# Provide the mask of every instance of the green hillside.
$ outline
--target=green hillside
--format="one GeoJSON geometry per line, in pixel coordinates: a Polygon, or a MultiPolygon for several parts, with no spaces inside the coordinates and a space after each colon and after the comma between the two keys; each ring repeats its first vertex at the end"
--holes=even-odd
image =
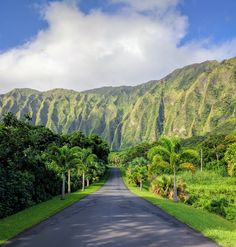
{"type": "Polygon", "coordinates": [[[234,129],[236,125],[236,58],[233,58],[220,63],[216,61],[209,61],[199,64],[195,64],[176,70],[161,80],[157,81],[153,81],[133,87],[124,86],[120,87],[106,87],[83,92],[61,89],[56,89],[45,92],[41,92],[29,89],[16,89],[4,95],[0,95],[0,115],[10,111],[15,113],[19,119],[26,113],[31,111],[34,124],[42,124],[51,129],[58,132],[70,132],[79,129],[87,134],[94,133],[102,136],[111,144],[113,149],[124,148],[134,144],[145,140],[152,141],[162,134],[171,136],[176,135],[183,137],[189,137],[195,135],[202,135],[211,131],[230,131],[234,129]]]}

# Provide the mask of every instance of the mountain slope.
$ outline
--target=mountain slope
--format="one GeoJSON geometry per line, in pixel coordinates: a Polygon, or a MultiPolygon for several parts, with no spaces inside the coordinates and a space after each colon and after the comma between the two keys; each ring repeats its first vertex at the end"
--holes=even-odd
{"type": "Polygon", "coordinates": [[[133,87],[124,86],[120,87],[108,87],[81,92],[62,89],[56,89],[45,92],[41,92],[29,89],[16,89],[4,95],[0,95],[0,116],[8,111],[15,112],[20,119],[26,113],[31,111],[34,124],[42,124],[57,132],[70,132],[78,129],[88,134],[93,133],[101,135],[111,144],[113,149],[123,148],[128,146],[145,140],[152,141],[162,134],[169,135],[177,135],[183,137],[189,137],[193,135],[201,135],[225,125],[231,124],[231,129],[235,128],[236,106],[236,58],[233,58],[220,63],[216,61],[209,61],[199,64],[190,65],[176,70],[161,80],[157,81],[153,81],[133,87]]]}

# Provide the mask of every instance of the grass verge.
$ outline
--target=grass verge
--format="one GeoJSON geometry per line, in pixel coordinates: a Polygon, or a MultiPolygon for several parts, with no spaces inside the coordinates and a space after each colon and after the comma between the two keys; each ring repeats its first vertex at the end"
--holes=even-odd
{"type": "Polygon", "coordinates": [[[57,213],[63,209],[78,201],[101,188],[108,178],[111,170],[108,170],[104,177],[97,182],[93,184],[89,187],[83,192],[79,191],[66,195],[65,200],[61,200],[59,195],[47,201],[36,205],[19,212],[6,218],[0,219],[0,244],[2,244],[25,230],[57,213]]]}
{"type": "Polygon", "coordinates": [[[226,220],[221,217],[201,209],[197,209],[193,207],[187,205],[183,203],[174,203],[173,201],[156,196],[145,188],[141,192],[137,186],[129,184],[128,183],[123,171],[121,171],[124,182],[129,190],[133,193],[141,197],[162,209],[162,210],[175,217],[175,218],[188,225],[194,229],[201,232],[205,236],[210,238],[217,242],[220,245],[226,247],[236,247],[236,225],[226,220]]]}

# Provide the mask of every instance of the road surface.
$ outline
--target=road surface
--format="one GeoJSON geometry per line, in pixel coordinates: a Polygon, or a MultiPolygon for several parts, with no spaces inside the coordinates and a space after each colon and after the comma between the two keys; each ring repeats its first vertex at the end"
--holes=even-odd
{"type": "Polygon", "coordinates": [[[134,195],[128,191],[123,182],[118,169],[112,169],[110,177],[104,186],[97,192],[92,194],[71,206],[45,221],[21,234],[6,245],[8,247],[85,247],[83,246],[116,247],[185,247],[189,246],[196,247],[217,247],[215,243],[181,223],[146,201],[134,195]]]}

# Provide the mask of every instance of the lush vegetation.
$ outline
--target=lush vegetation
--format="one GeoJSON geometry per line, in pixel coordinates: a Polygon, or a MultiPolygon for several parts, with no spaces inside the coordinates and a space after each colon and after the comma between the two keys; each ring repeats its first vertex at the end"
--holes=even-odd
{"type": "Polygon", "coordinates": [[[236,197],[236,177],[223,177],[219,175],[214,172],[206,171],[198,172],[193,176],[189,174],[185,173],[179,175],[183,178],[187,185],[188,191],[189,196],[185,202],[187,204],[191,205],[196,208],[201,208],[213,213],[217,214],[235,223],[236,223],[236,201],[235,203],[236,197]]]}
{"type": "Polygon", "coordinates": [[[25,113],[32,111],[32,124],[39,125],[44,125],[50,129],[57,133],[68,133],[78,130],[82,131],[88,135],[95,133],[101,136],[109,142],[113,150],[123,149],[144,141],[152,142],[162,134],[170,136],[188,137],[199,135],[203,135],[214,130],[216,134],[221,133],[228,133],[234,129],[236,125],[236,117],[235,113],[236,101],[235,95],[236,87],[236,78],[235,74],[236,66],[236,57],[219,63],[216,61],[209,61],[204,63],[191,65],[175,71],[166,77],[159,81],[153,81],[134,87],[107,87],[79,93],[71,90],[56,89],[45,92],[41,92],[29,89],[16,89],[4,95],[0,95],[0,116],[9,111],[15,113],[19,119],[23,119],[25,113]]]}
{"type": "Polygon", "coordinates": [[[202,232],[206,236],[214,240],[222,246],[227,247],[236,247],[236,224],[233,223],[217,215],[202,209],[197,209],[193,207],[187,205],[183,203],[175,203],[174,201],[165,199],[157,196],[151,192],[145,187],[142,191],[136,186],[130,183],[129,182],[127,176],[125,176],[125,171],[123,171],[123,178],[128,188],[134,193],[144,198],[149,201],[153,204],[159,207],[171,215],[185,223],[198,231],[202,232]]]}
{"type": "Polygon", "coordinates": [[[32,126],[30,114],[26,114],[24,120],[19,120],[11,113],[7,113],[2,119],[0,126],[0,218],[11,215],[26,208],[47,200],[61,193],[62,200],[67,192],[76,191],[83,187],[86,179],[87,185],[98,180],[105,172],[109,148],[108,144],[96,135],[86,136],[80,132],[76,132],[66,135],[55,134],[50,130],[42,126],[32,126]]]}
{"type": "Polygon", "coordinates": [[[38,204],[12,215],[0,220],[0,244],[2,244],[16,235],[28,228],[38,223],[72,204],[78,201],[93,192],[97,191],[104,183],[107,179],[109,175],[109,169],[105,174],[99,181],[95,183],[84,191],[80,191],[74,192],[65,196],[65,200],[60,200],[59,196],[54,197],[48,201],[38,204]]]}
{"type": "Polygon", "coordinates": [[[130,184],[136,184],[140,190],[143,186],[148,189],[154,194],[163,198],[178,200],[195,208],[202,209],[220,216],[236,224],[236,174],[235,170],[236,148],[236,135],[210,135],[202,137],[185,140],[170,139],[162,137],[156,142],[149,145],[146,143],[140,144],[129,149],[118,152],[111,153],[109,157],[110,162],[125,169],[125,173],[127,180],[130,184]],[[139,157],[136,156],[135,150],[138,150],[139,157]]]}
{"type": "Polygon", "coordinates": [[[117,166],[121,167],[124,180],[131,191],[151,202],[175,217],[211,238],[223,246],[231,247],[235,246],[236,240],[236,174],[235,170],[236,152],[236,135],[210,134],[208,135],[181,140],[170,138],[162,137],[157,141],[151,144],[143,143],[126,150],[111,153],[109,157],[110,162],[117,166]],[[175,198],[175,189],[177,193],[177,198],[175,198]],[[176,202],[178,198],[179,203],[176,202]]]}
{"type": "Polygon", "coordinates": [[[236,126],[235,101],[236,81],[236,57],[222,62],[212,61],[185,67],[175,71],[160,81],[153,81],[134,87],[103,88],[80,93],[71,90],[57,89],[45,92],[28,89],[16,89],[4,95],[0,95],[0,115],[2,119],[0,123],[0,219],[45,201],[61,194],[61,201],[57,204],[64,205],[69,203],[70,193],[79,189],[84,191],[85,187],[98,180],[105,172],[107,163],[124,167],[127,181],[137,186],[140,194],[144,193],[143,189],[149,188],[148,196],[168,211],[182,219],[210,236],[207,231],[215,232],[216,238],[224,238],[221,233],[212,231],[213,217],[222,224],[227,233],[233,229],[236,217],[236,135],[231,135],[236,126]],[[201,227],[200,216],[213,213],[210,223],[201,227]],[[109,155],[109,145],[97,135],[100,135],[110,143],[113,150],[122,149],[109,155]],[[197,215],[187,219],[183,214],[187,209],[197,215]],[[163,135],[186,138],[182,140],[164,138],[163,135]],[[175,203],[160,198],[174,199],[175,203]],[[15,115],[6,113],[12,111],[15,115]],[[124,149],[138,143],[138,145],[124,149]],[[31,112],[31,116],[25,113],[31,112]]]}

